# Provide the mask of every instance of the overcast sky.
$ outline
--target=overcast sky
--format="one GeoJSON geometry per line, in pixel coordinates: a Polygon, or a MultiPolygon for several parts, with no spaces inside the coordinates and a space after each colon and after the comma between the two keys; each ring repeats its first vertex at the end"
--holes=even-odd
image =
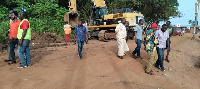
{"type": "MultiPolygon", "coordinates": [[[[172,22],[173,25],[179,24],[182,25],[188,25],[188,21],[191,20],[195,20],[195,2],[198,0],[178,0],[179,4],[178,10],[184,15],[180,18],[173,18],[169,20],[172,22]]],[[[200,13],[198,16],[198,21],[200,18],[200,13]]],[[[197,24],[200,25],[200,23],[197,24]]]]}

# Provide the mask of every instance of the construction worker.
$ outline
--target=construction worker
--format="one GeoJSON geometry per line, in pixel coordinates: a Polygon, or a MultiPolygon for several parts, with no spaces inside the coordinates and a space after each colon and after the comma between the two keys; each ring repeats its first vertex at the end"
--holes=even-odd
{"type": "Polygon", "coordinates": [[[135,30],[135,42],[137,45],[137,47],[135,49],[132,54],[133,58],[136,58],[134,59],[138,58],[143,59],[140,54],[140,50],[142,42],[143,30],[142,26],[143,24],[143,19],[140,19],[139,22],[140,23],[136,26],[134,32],[135,30]],[[137,55],[138,56],[135,55],[136,53],[137,55]]]}
{"type": "Polygon", "coordinates": [[[169,43],[169,34],[167,30],[167,25],[165,24],[163,24],[161,29],[157,30],[155,36],[156,34],[156,37],[159,43],[159,45],[157,45],[157,49],[158,59],[155,65],[155,66],[157,69],[161,69],[161,71],[165,71],[165,69],[163,64],[164,54],[164,49],[166,48],[166,44],[169,43]]]}
{"type": "Polygon", "coordinates": [[[22,12],[20,16],[21,23],[19,24],[17,38],[19,39],[18,48],[18,55],[21,62],[20,66],[17,67],[19,68],[23,68],[32,66],[31,65],[31,57],[29,43],[30,45],[31,35],[31,30],[29,21],[27,20],[28,16],[26,12],[22,12]]]}
{"type": "Polygon", "coordinates": [[[116,29],[115,30],[116,34],[117,32],[116,36],[118,45],[118,58],[123,59],[123,55],[124,56],[126,51],[129,51],[129,49],[126,42],[127,33],[125,25],[126,24],[126,20],[125,19],[121,19],[121,23],[117,25],[116,29]]]}
{"type": "Polygon", "coordinates": [[[151,25],[151,29],[147,30],[146,36],[146,40],[145,45],[146,45],[146,49],[150,58],[148,65],[145,67],[145,73],[152,75],[154,75],[152,70],[153,64],[155,64],[158,58],[156,47],[157,47],[158,42],[156,38],[155,33],[157,30],[157,25],[158,24],[154,23],[151,25]]]}
{"type": "Polygon", "coordinates": [[[69,43],[70,41],[71,28],[71,27],[66,20],[66,25],[64,25],[65,38],[66,43],[69,43]]]}
{"type": "Polygon", "coordinates": [[[167,55],[166,55],[166,59],[165,59],[167,62],[170,62],[169,58],[168,57],[169,56],[170,50],[171,49],[171,40],[170,40],[170,37],[172,37],[174,29],[173,29],[173,27],[171,26],[171,22],[169,21],[166,22],[166,25],[167,25],[167,30],[169,34],[169,43],[167,44],[167,55]],[[169,45],[168,45],[169,44],[169,45]]]}
{"type": "Polygon", "coordinates": [[[85,26],[83,26],[83,21],[79,21],[78,26],[75,27],[74,34],[74,39],[77,39],[78,47],[78,55],[80,58],[81,60],[82,58],[82,49],[85,41],[87,41],[87,31],[85,26]]]}
{"type": "Polygon", "coordinates": [[[18,43],[17,35],[18,29],[20,22],[21,21],[17,19],[18,17],[18,13],[16,11],[12,11],[11,13],[11,17],[12,21],[10,24],[10,28],[9,35],[10,36],[9,39],[10,39],[9,42],[9,46],[10,50],[9,51],[10,53],[9,54],[11,55],[12,61],[7,64],[11,65],[9,64],[15,64],[16,63],[15,54],[15,50],[14,52],[15,48],[15,47],[18,43]]]}

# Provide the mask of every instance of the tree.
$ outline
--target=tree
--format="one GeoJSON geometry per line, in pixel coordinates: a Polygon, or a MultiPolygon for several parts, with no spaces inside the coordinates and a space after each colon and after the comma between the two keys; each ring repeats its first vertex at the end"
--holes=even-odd
{"type": "Polygon", "coordinates": [[[108,0],[108,6],[110,11],[111,7],[112,9],[123,8],[129,8],[133,10],[142,12],[142,13],[144,16],[146,21],[149,21],[151,19],[155,22],[165,20],[169,20],[170,17],[180,17],[181,15],[181,14],[178,10],[178,5],[179,5],[177,0],[108,0]]]}

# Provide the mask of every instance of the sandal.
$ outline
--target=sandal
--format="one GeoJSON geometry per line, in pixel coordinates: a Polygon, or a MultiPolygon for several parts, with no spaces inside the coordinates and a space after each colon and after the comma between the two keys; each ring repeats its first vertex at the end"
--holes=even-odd
{"type": "Polygon", "coordinates": [[[170,63],[170,60],[168,59],[164,59],[169,63],[170,63]]]}
{"type": "Polygon", "coordinates": [[[150,72],[146,72],[146,71],[144,72],[150,75],[154,75],[152,69],[150,72]]]}
{"type": "Polygon", "coordinates": [[[117,56],[118,58],[123,59],[123,56],[117,56]]]}
{"type": "Polygon", "coordinates": [[[132,56],[132,57],[136,59],[137,59],[137,55],[136,57],[134,53],[132,56]]]}
{"type": "Polygon", "coordinates": [[[8,65],[15,64],[16,64],[16,62],[12,62],[12,61],[8,63],[8,65]]]}
{"type": "Polygon", "coordinates": [[[140,56],[137,56],[137,58],[144,59],[140,56]]]}

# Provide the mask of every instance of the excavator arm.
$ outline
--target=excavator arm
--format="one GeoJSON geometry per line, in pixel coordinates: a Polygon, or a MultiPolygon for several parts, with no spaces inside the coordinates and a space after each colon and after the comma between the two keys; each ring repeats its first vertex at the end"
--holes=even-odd
{"type": "Polygon", "coordinates": [[[77,7],[76,0],[69,0],[69,7],[68,5],[69,10],[64,16],[64,20],[66,23],[67,21],[69,25],[70,24],[72,27],[73,29],[76,25],[77,27],[78,21],[78,16],[79,16],[77,12],[77,7]]]}
{"type": "MultiPolygon", "coordinates": [[[[77,7],[76,0],[69,0],[69,7],[68,5],[69,9],[69,13],[68,11],[64,16],[64,21],[69,23],[72,27],[73,28],[78,25],[78,18],[79,14],[77,12],[77,7]]],[[[106,15],[107,15],[107,8],[104,0],[91,0],[94,4],[94,9],[93,7],[94,11],[93,12],[95,19],[103,19],[103,16],[106,15]]],[[[98,21],[97,23],[99,23],[98,21]]]]}

